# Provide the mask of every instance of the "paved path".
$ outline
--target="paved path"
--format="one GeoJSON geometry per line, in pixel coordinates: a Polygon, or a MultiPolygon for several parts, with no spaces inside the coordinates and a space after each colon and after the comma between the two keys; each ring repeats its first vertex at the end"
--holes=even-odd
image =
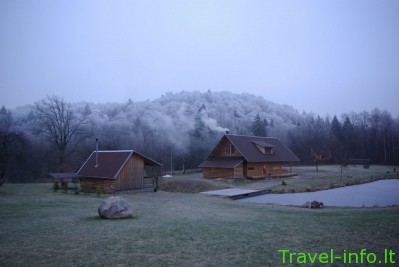
{"type": "Polygon", "coordinates": [[[212,191],[200,192],[203,194],[213,196],[232,197],[243,196],[247,195],[251,195],[260,191],[261,190],[257,190],[243,189],[232,188],[230,189],[224,189],[212,191]]]}

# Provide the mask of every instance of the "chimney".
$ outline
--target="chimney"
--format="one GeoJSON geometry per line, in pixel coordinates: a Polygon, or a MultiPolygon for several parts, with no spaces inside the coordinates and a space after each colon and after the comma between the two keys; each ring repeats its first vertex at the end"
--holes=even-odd
{"type": "Polygon", "coordinates": [[[226,129],[225,134],[229,134],[229,130],[227,130],[226,129]]]}
{"type": "Polygon", "coordinates": [[[98,167],[99,166],[98,161],[98,136],[96,139],[96,162],[95,167],[98,167]]]}

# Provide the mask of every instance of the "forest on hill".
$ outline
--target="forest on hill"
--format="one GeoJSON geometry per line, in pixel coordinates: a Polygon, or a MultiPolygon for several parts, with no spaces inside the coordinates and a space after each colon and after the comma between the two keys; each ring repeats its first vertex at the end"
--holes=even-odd
{"type": "Polygon", "coordinates": [[[61,96],[50,96],[31,105],[19,107],[12,110],[2,107],[0,111],[0,180],[12,182],[28,182],[47,177],[49,172],[68,171],[76,171],[95,148],[95,139],[99,138],[99,150],[132,149],[144,154],[163,164],[163,172],[195,168],[199,165],[226,131],[235,134],[277,137],[293,150],[303,164],[312,164],[316,160],[322,160],[326,163],[346,164],[350,158],[368,158],[374,164],[399,164],[399,120],[385,110],[375,109],[358,113],[351,112],[340,116],[328,116],[323,118],[316,114],[308,113],[300,113],[291,106],[277,104],[251,94],[235,94],[228,92],[183,92],[177,93],[168,93],[155,100],[138,102],[129,99],[124,103],[93,103],[89,102],[67,103],[61,96]]]}

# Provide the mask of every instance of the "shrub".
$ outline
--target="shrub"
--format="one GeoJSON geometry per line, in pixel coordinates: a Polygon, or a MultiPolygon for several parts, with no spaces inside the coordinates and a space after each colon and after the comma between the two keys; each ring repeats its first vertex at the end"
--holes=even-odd
{"type": "Polygon", "coordinates": [[[62,188],[66,194],[68,191],[68,182],[62,182],[62,188]]]}
{"type": "Polygon", "coordinates": [[[79,188],[77,183],[75,183],[74,187],[73,191],[74,189],[74,194],[79,194],[80,192],[79,188]]]}
{"type": "Polygon", "coordinates": [[[99,197],[100,197],[102,193],[102,190],[100,186],[98,185],[95,191],[95,192],[98,198],[99,197]]]}
{"type": "Polygon", "coordinates": [[[55,181],[53,184],[53,188],[54,192],[56,192],[60,189],[60,185],[59,185],[58,181],[55,181]]]}

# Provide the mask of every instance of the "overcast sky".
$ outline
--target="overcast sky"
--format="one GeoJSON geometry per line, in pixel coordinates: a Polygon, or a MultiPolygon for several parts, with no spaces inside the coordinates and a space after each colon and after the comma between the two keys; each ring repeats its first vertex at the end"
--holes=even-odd
{"type": "Polygon", "coordinates": [[[399,117],[399,1],[395,0],[316,0],[312,1],[224,0],[180,0],[107,1],[93,0],[0,0],[0,104],[9,108],[32,103],[49,95],[59,95],[71,102],[85,101],[94,102],[125,102],[129,98],[135,101],[157,98],[168,91],[177,92],[184,90],[248,92],[278,103],[291,105],[300,111],[314,112],[321,115],[367,110],[376,107],[390,111],[394,117],[399,117]]]}

